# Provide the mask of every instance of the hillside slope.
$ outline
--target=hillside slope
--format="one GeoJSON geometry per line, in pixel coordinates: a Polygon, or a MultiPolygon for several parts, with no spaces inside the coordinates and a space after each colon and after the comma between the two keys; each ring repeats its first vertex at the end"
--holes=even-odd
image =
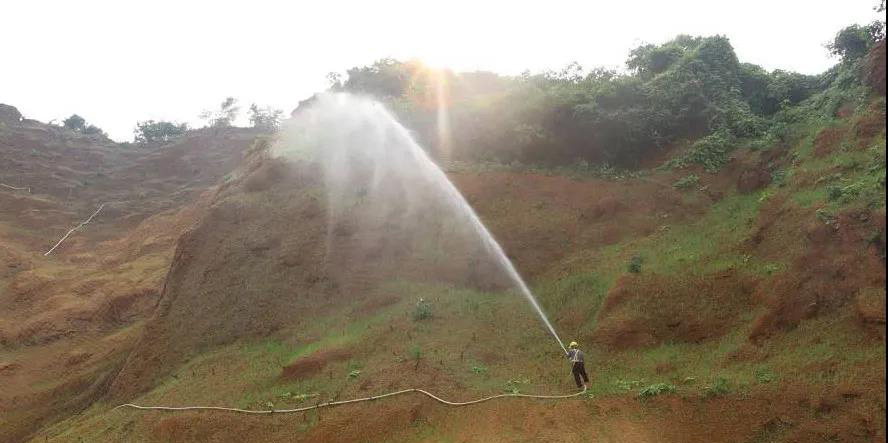
{"type": "MultiPolygon", "coordinates": [[[[883,441],[885,437],[885,98],[874,97],[834,116],[794,122],[788,138],[774,146],[736,146],[727,165],[716,173],[698,167],[658,168],[618,178],[569,177],[508,169],[457,168],[449,174],[525,274],[562,335],[578,339],[587,350],[593,379],[588,396],[558,403],[511,399],[457,410],[408,396],[303,414],[257,417],[209,412],[160,413],[110,409],[123,401],[151,405],[214,404],[258,409],[281,408],[421,386],[453,399],[469,399],[504,390],[547,393],[570,391],[572,384],[557,347],[521,297],[481,285],[444,284],[431,268],[394,281],[386,278],[387,267],[323,267],[327,224],[323,186],[312,163],[267,158],[260,145],[233,176],[208,199],[193,229],[181,239],[157,309],[106,395],[83,414],[41,431],[33,441],[240,441],[244,435],[262,441],[511,441],[752,442],[883,441]],[[430,302],[429,315],[418,314],[418,299],[430,302]]],[[[371,263],[384,263],[390,251],[382,251],[371,263]]],[[[384,238],[399,233],[394,229],[376,233],[384,238]]],[[[355,231],[334,231],[345,238],[355,231]]]]}
{"type": "Polygon", "coordinates": [[[4,105],[4,118],[0,126],[0,184],[0,235],[0,365],[0,441],[20,441],[39,427],[79,411],[100,396],[139,334],[142,322],[154,309],[179,235],[199,216],[201,195],[241,161],[242,153],[257,135],[255,131],[234,129],[219,132],[197,131],[163,146],[126,146],[30,120],[21,120],[14,108],[4,105]],[[67,231],[90,216],[104,204],[93,220],[58,246],[49,256],[44,255],[67,231]]]}

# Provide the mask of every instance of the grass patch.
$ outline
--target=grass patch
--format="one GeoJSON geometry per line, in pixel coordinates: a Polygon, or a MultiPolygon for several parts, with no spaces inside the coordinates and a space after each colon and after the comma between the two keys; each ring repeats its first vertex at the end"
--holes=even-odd
{"type": "Polygon", "coordinates": [[[731,387],[730,383],[728,379],[724,377],[716,377],[714,381],[710,384],[704,387],[703,390],[704,396],[708,398],[718,397],[726,395],[731,392],[731,387]]]}
{"type": "Polygon", "coordinates": [[[565,308],[580,306],[593,318],[599,309],[612,282],[595,273],[584,272],[584,273],[571,274],[564,277],[544,282],[535,286],[534,292],[544,305],[547,311],[556,312],[565,308]]]}
{"type": "Polygon", "coordinates": [[[612,283],[627,270],[625,263],[629,263],[634,256],[645,256],[644,273],[683,274],[692,269],[698,273],[714,272],[728,268],[744,269],[757,266],[757,262],[739,253],[736,246],[749,237],[755,226],[755,221],[762,202],[758,193],[727,196],[713,205],[705,215],[693,223],[670,226],[650,236],[631,240],[601,249],[592,260],[592,264],[605,281],[612,283]],[[714,242],[714,237],[720,241],[714,242]]]}
{"type": "Polygon", "coordinates": [[[676,388],[674,385],[666,383],[657,383],[655,384],[649,385],[642,388],[638,393],[638,397],[643,399],[658,396],[658,395],[674,393],[676,392],[676,388]]]}

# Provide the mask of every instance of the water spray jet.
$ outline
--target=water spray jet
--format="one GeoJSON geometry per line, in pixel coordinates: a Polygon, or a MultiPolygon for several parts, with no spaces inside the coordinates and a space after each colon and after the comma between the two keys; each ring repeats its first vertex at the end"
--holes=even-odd
{"type": "Polygon", "coordinates": [[[307,109],[301,110],[284,132],[282,140],[274,150],[276,155],[299,158],[310,157],[321,165],[327,190],[328,212],[327,254],[334,249],[335,230],[348,212],[366,198],[373,202],[362,219],[368,231],[377,234],[392,225],[404,230],[424,228],[430,221],[421,217],[422,210],[436,214],[443,205],[448,214],[458,219],[460,225],[452,229],[468,228],[467,237],[492,258],[511,283],[526,299],[565,353],[566,349],[558,334],[518,271],[476,213],[455,186],[402,125],[379,103],[369,99],[341,93],[319,95],[307,109]]]}

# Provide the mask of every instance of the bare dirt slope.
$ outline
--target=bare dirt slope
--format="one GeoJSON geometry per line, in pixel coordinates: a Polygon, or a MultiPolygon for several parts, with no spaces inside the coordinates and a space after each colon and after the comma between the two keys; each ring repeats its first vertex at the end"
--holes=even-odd
{"type": "Polygon", "coordinates": [[[30,120],[7,120],[0,124],[0,184],[0,234],[0,353],[0,410],[3,416],[0,434],[1,441],[18,441],[43,424],[72,413],[89,404],[108,382],[132,344],[142,321],[153,311],[172,255],[172,249],[182,232],[196,219],[200,209],[200,195],[231,171],[257,134],[248,130],[197,131],[163,146],[119,145],[101,137],[90,137],[30,120]],[[69,230],[105,204],[89,225],[73,234],[47,257],[43,255],[69,230]]]}

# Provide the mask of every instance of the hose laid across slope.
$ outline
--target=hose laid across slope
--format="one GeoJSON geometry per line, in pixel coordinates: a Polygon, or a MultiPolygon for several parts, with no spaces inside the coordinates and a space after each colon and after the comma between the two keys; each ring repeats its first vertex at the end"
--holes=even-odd
{"type": "Polygon", "coordinates": [[[207,406],[190,406],[178,407],[156,406],[144,406],[132,404],[122,404],[113,409],[130,408],[142,410],[182,411],[199,410],[210,410],[234,412],[238,413],[253,414],[296,413],[323,408],[375,400],[414,392],[422,394],[440,403],[451,406],[466,406],[480,403],[495,399],[512,397],[542,399],[566,399],[580,396],[586,392],[585,388],[577,393],[561,395],[538,395],[514,393],[510,394],[501,394],[465,402],[454,402],[443,399],[422,389],[412,388],[374,396],[347,400],[326,402],[300,408],[275,410],[253,410],[234,408],[207,406]]]}

